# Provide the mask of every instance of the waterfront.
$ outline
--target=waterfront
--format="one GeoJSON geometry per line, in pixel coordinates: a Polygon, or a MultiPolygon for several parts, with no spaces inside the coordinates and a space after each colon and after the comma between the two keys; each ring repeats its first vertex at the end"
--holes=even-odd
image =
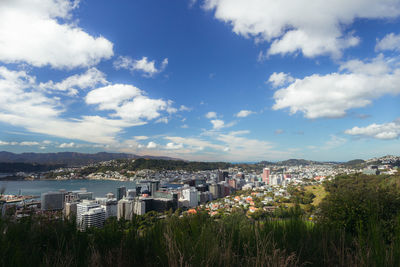
{"type": "Polygon", "coordinates": [[[0,181],[0,186],[5,188],[4,194],[12,194],[17,195],[21,189],[21,195],[35,195],[40,196],[42,193],[50,191],[56,191],[60,189],[64,189],[68,191],[77,190],[81,188],[86,188],[89,192],[93,192],[94,197],[102,197],[109,192],[116,193],[116,188],[122,186],[126,186],[126,188],[135,188],[136,183],[129,181],[98,180],[47,180],[27,181],[0,181]]]}

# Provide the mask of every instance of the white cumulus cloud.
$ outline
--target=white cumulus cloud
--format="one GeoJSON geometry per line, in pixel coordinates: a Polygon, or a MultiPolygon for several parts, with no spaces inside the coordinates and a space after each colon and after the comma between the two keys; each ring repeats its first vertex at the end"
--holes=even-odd
{"type": "Polygon", "coordinates": [[[400,93],[400,69],[396,67],[391,63],[392,59],[385,59],[381,54],[377,57],[370,61],[353,60],[343,63],[340,67],[338,72],[322,75],[315,74],[301,79],[297,79],[287,87],[277,90],[274,95],[275,103],[272,108],[275,110],[289,108],[291,114],[299,112],[303,113],[306,118],[314,119],[322,117],[335,118],[345,116],[349,109],[364,107],[369,104],[375,99],[387,94],[396,95],[400,93]]]}
{"type": "Polygon", "coordinates": [[[269,78],[268,81],[270,83],[274,86],[272,87],[277,87],[282,86],[288,83],[290,83],[294,81],[294,78],[289,75],[289,74],[281,72],[279,73],[274,72],[269,78]]]}
{"type": "Polygon", "coordinates": [[[375,49],[377,51],[391,50],[396,51],[400,51],[400,34],[397,34],[391,33],[389,34],[388,34],[382,39],[377,42],[375,49]]]}
{"type": "Polygon", "coordinates": [[[351,129],[346,130],[345,133],[350,135],[367,137],[372,138],[386,140],[391,140],[399,138],[400,134],[400,119],[398,119],[392,122],[380,124],[372,124],[365,127],[354,127],[351,129]]]}
{"type": "Polygon", "coordinates": [[[132,72],[136,71],[140,71],[143,72],[145,77],[151,77],[158,73],[164,71],[168,64],[168,58],[165,58],[158,69],[155,65],[155,61],[149,61],[147,57],[143,57],[143,58],[139,60],[135,60],[129,57],[125,56],[120,56],[114,63],[114,67],[117,69],[127,69],[131,71],[132,72]]]}
{"type": "Polygon", "coordinates": [[[65,117],[66,108],[60,100],[50,94],[50,92],[45,93],[36,82],[36,78],[23,71],[16,71],[10,70],[4,67],[0,67],[0,121],[12,125],[22,127],[31,132],[39,133],[59,137],[85,141],[93,143],[110,144],[117,142],[116,137],[124,128],[145,124],[148,120],[156,118],[160,116],[160,112],[166,110],[171,102],[157,99],[152,99],[144,95],[144,92],[131,85],[110,85],[105,89],[101,88],[92,90],[88,95],[89,102],[97,105],[97,108],[101,110],[113,110],[114,112],[108,117],[104,117],[96,115],[83,115],[79,117],[71,118],[65,117]],[[116,120],[114,117],[120,117],[116,120]]]}
{"type": "Polygon", "coordinates": [[[150,137],[146,136],[134,136],[134,139],[137,140],[146,140],[150,137]]]}
{"type": "Polygon", "coordinates": [[[13,141],[15,142],[11,142],[1,141],[0,139],[0,145],[18,146],[36,146],[40,145],[40,143],[35,141],[27,141],[17,142],[13,141]]]}
{"type": "Polygon", "coordinates": [[[193,149],[196,149],[203,150],[205,147],[217,150],[223,150],[223,146],[204,140],[196,138],[186,137],[182,137],[174,136],[172,137],[164,137],[164,139],[171,141],[173,142],[171,143],[176,143],[183,144],[193,149]]]}
{"type": "Polygon", "coordinates": [[[90,35],[73,23],[71,23],[72,12],[78,5],[79,1],[59,0],[17,0],[9,1],[0,1],[0,61],[8,63],[25,62],[34,66],[39,67],[49,65],[55,68],[63,68],[86,67],[95,65],[102,59],[107,59],[113,56],[113,44],[102,36],[95,37],[90,35]]]}
{"type": "Polygon", "coordinates": [[[89,92],[86,97],[86,104],[97,104],[99,109],[104,110],[116,109],[124,102],[132,98],[142,95],[142,91],[136,87],[131,85],[123,84],[115,84],[109,85],[104,87],[98,88],[89,92]]]}
{"type": "Polygon", "coordinates": [[[234,115],[239,118],[243,118],[255,113],[254,111],[246,110],[242,110],[240,111],[236,114],[234,115]]]}
{"type": "Polygon", "coordinates": [[[328,54],[338,58],[341,54],[343,49],[359,44],[359,38],[352,33],[346,32],[344,26],[349,25],[357,18],[378,19],[393,18],[400,15],[400,2],[391,0],[356,0],[350,1],[338,0],[334,1],[318,0],[311,1],[307,0],[276,0],[205,0],[204,9],[215,11],[214,17],[232,26],[234,32],[247,38],[252,37],[257,41],[264,41],[272,42],[267,55],[302,52],[304,56],[309,57],[328,54]]]}
{"type": "Polygon", "coordinates": [[[24,142],[20,142],[19,145],[24,146],[35,146],[39,145],[39,143],[35,141],[22,141],[24,142]]]}
{"type": "Polygon", "coordinates": [[[73,142],[69,142],[71,143],[63,143],[59,145],[59,148],[73,148],[77,145],[73,142]]]}
{"type": "Polygon", "coordinates": [[[224,127],[225,127],[225,122],[223,120],[216,119],[209,121],[212,123],[213,127],[213,129],[218,130],[224,127]]]}
{"type": "Polygon", "coordinates": [[[184,105],[181,105],[179,109],[179,111],[191,111],[192,109],[184,105]]]}
{"type": "Polygon", "coordinates": [[[183,148],[183,144],[182,143],[178,144],[172,142],[168,142],[170,143],[167,143],[165,148],[167,149],[176,150],[181,149],[183,148]]]}
{"type": "MultiPolygon", "coordinates": [[[[114,84],[92,90],[87,94],[86,99],[87,104],[97,105],[99,110],[111,110],[115,112],[110,115],[114,117],[119,117],[126,121],[134,123],[141,123],[145,120],[150,120],[158,118],[161,116],[161,112],[173,113],[177,110],[172,107],[172,101],[168,101],[161,99],[152,99],[145,95],[145,92],[131,85],[121,84],[114,84]]],[[[167,123],[166,118],[159,121],[160,122],[167,123]]]]}
{"type": "Polygon", "coordinates": [[[207,113],[206,113],[205,117],[209,119],[217,118],[217,113],[212,111],[211,111],[207,113]]]}
{"type": "Polygon", "coordinates": [[[106,79],[105,74],[95,68],[89,68],[85,73],[73,75],[67,78],[60,82],[56,83],[52,81],[49,81],[45,83],[39,83],[39,87],[43,89],[50,90],[66,91],[70,95],[75,95],[78,93],[78,89],[83,89],[92,88],[99,84],[103,85],[108,83],[106,79]]]}
{"type": "Polygon", "coordinates": [[[147,144],[147,148],[149,149],[153,149],[157,147],[157,144],[155,142],[151,141],[147,144]]]}

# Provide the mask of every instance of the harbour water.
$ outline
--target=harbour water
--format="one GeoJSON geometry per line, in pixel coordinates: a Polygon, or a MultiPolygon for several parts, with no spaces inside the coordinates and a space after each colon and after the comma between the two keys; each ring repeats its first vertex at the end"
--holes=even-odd
{"type": "Polygon", "coordinates": [[[21,181],[0,181],[0,188],[5,188],[4,194],[12,194],[17,195],[20,191],[21,195],[33,195],[40,196],[42,193],[50,191],[57,191],[61,189],[64,189],[68,191],[77,190],[81,188],[86,188],[89,192],[93,192],[94,197],[103,197],[109,192],[116,194],[116,187],[124,186],[128,189],[135,188],[136,183],[128,181],[128,182],[121,181],[107,180],[47,180],[27,181],[23,180],[21,181]]]}

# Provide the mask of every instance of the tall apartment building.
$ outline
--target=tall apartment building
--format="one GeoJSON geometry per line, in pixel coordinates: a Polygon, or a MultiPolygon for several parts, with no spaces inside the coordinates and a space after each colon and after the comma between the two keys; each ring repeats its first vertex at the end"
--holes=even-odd
{"type": "Polygon", "coordinates": [[[93,208],[85,212],[81,215],[81,222],[80,227],[83,231],[84,230],[90,227],[98,227],[100,228],[104,226],[105,218],[105,212],[103,208],[99,207],[97,208],[93,208]]]}
{"type": "Polygon", "coordinates": [[[269,185],[270,183],[270,170],[269,168],[265,168],[263,169],[262,180],[264,183],[269,185]]]}
{"type": "Polygon", "coordinates": [[[196,188],[190,187],[191,188],[186,188],[182,190],[182,193],[183,199],[187,200],[189,203],[189,207],[196,207],[198,204],[198,192],[196,188]]]}
{"type": "Polygon", "coordinates": [[[100,205],[100,204],[93,202],[95,201],[83,200],[84,201],[78,204],[77,205],[77,214],[76,218],[77,220],[77,224],[78,228],[83,229],[83,214],[87,212],[92,209],[97,208],[101,208],[100,205]]]}

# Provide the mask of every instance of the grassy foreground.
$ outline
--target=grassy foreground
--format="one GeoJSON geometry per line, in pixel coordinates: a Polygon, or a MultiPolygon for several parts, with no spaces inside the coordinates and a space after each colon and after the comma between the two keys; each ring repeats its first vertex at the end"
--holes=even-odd
{"type": "Polygon", "coordinates": [[[368,234],[354,236],[344,231],[319,224],[314,224],[294,218],[283,221],[268,220],[263,222],[252,221],[242,214],[234,214],[216,221],[205,213],[181,218],[174,216],[156,222],[150,226],[140,230],[135,221],[131,222],[111,220],[104,229],[92,229],[86,232],[80,232],[76,230],[74,223],[66,221],[47,221],[43,219],[27,219],[17,223],[1,221],[0,228],[2,233],[0,241],[0,266],[400,266],[400,242],[398,237],[390,241],[382,239],[382,232],[378,225],[371,225],[368,234]]]}

